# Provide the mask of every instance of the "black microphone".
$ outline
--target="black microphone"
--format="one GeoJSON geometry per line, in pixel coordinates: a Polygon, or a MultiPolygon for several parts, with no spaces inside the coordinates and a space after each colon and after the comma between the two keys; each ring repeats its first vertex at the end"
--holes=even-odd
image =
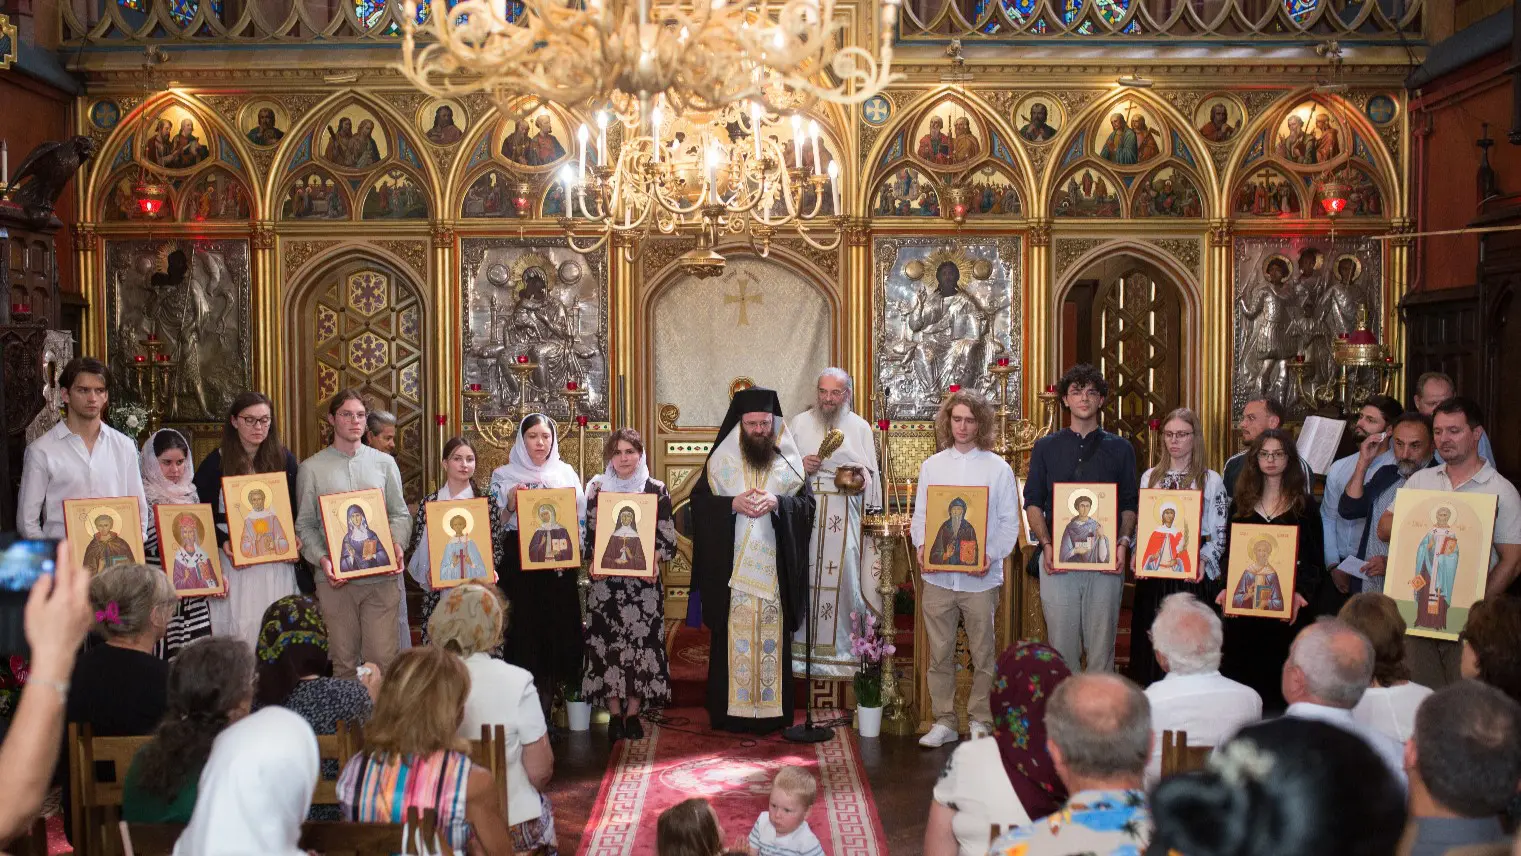
{"type": "Polygon", "coordinates": [[[779,445],[773,444],[772,449],[788,466],[806,485],[808,479],[792,465],[782,452],[779,445]]]}

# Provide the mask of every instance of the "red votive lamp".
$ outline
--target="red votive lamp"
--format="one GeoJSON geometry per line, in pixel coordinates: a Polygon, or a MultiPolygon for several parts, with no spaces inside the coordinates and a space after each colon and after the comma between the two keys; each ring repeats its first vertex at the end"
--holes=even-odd
{"type": "Polygon", "coordinates": [[[877,426],[880,431],[887,432],[890,428],[891,422],[887,419],[879,419],[877,422],[877,426]]]}
{"type": "Polygon", "coordinates": [[[1305,363],[1305,357],[1302,353],[1300,354],[1296,354],[1294,358],[1294,362],[1300,364],[1305,363]]]}
{"type": "Polygon", "coordinates": [[[481,384],[477,383],[471,383],[469,386],[470,391],[480,391],[482,388],[481,384]]]}
{"type": "Polygon", "coordinates": [[[149,333],[147,337],[147,341],[158,341],[157,333],[149,333]]]}
{"type": "Polygon", "coordinates": [[[448,416],[444,414],[440,414],[436,416],[437,425],[442,426],[446,425],[448,421],[448,416]]]}
{"type": "Polygon", "coordinates": [[[566,391],[576,391],[578,388],[578,384],[574,381],[568,381],[566,384],[566,391]]]}
{"type": "Polygon", "coordinates": [[[134,356],[134,362],[142,363],[146,361],[146,357],[141,354],[134,356]]]}
{"type": "Polygon", "coordinates": [[[522,364],[527,364],[529,360],[527,354],[519,354],[516,359],[517,363],[522,364]]]}
{"type": "Polygon", "coordinates": [[[1056,393],[1056,387],[1054,384],[1046,386],[1046,393],[1056,393]]]}
{"type": "Polygon", "coordinates": [[[1160,430],[1161,426],[1161,420],[1154,418],[1148,421],[1148,429],[1154,432],[1160,430]]]}
{"type": "Polygon", "coordinates": [[[576,424],[580,427],[585,428],[588,424],[589,420],[586,415],[576,415],[576,424]]]}
{"type": "Polygon", "coordinates": [[[997,365],[1001,368],[1008,367],[1010,363],[1009,358],[1005,357],[1000,357],[997,361],[997,365]]]}
{"type": "Polygon", "coordinates": [[[961,387],[957,384],[953,384],[948,387],[948,392],[953,394],[960,391],[961,387]]]}

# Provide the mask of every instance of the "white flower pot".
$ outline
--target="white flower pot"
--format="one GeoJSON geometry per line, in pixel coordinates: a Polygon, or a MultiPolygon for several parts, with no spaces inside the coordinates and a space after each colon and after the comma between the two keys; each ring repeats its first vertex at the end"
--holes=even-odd
{"type": "Polygon", "coordinates": [[[566,703],[568,725],[569,731],[588,731],[590,727],[591,715],[591,705],[587,702],[570,701],[566,703]]]}
{"type": "Polygon", "coordinates": [[[875,738],[880,736],[883,711],[883,707],[873,707],[857,706],[856,711],[858,732],[862,738],[875,738]]]}

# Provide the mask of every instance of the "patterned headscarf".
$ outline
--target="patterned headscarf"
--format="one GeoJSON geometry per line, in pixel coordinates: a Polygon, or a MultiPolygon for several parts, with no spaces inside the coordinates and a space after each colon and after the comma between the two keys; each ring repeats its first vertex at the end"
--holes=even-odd
{"type": "Polygon", "coordinates": [[[476,653],[490,651],[502,642],[505,623],[504,605],[494,588],[468,583],[445,590],[430,617],[428,629],[431,642],[445,648],[451,643],[462,657],[468,657],[476,653]]]}
{"type": "Polygon", "coordinates": [[[1072,673],[1054,648],[1041,643],[1021,641],[1005,650],[997,661],[991,695],[995,736],[1005,770],[1016,793],[1031,818],[1045,817],[1057,811],[1067,799],[1067,791],[1057,774],[1046,748],[1045,711],[1052,691],[1072,673]]]}
{"type": "Polygon", "coordinates": [[[260,661],[273,664],[289,646],[295,644],[309,644],[326,651],[328,647],[327,634],[319,606],[315,599],[304,595],[290,595],[281,598],[270,605],[264,612],[257,648],[257,655],[260,661]]]}

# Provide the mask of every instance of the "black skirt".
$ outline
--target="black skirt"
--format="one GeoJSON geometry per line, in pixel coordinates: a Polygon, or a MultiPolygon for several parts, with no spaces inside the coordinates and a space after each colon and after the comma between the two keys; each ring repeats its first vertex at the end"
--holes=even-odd
{"type": "Polygon", "coordinates": [[[559,571],[522,571],[519,551],[519,533],[511,530],[504,539],[503,554],[498,564],[499,585],[509,604],[508,625],[505,637],[505,661],[526,669],[533,675],[542,703],[548,707],[556,692],[568,686],[576,690],[580,688],[585,633],[578,587],[578,568],[559,571]]]}

